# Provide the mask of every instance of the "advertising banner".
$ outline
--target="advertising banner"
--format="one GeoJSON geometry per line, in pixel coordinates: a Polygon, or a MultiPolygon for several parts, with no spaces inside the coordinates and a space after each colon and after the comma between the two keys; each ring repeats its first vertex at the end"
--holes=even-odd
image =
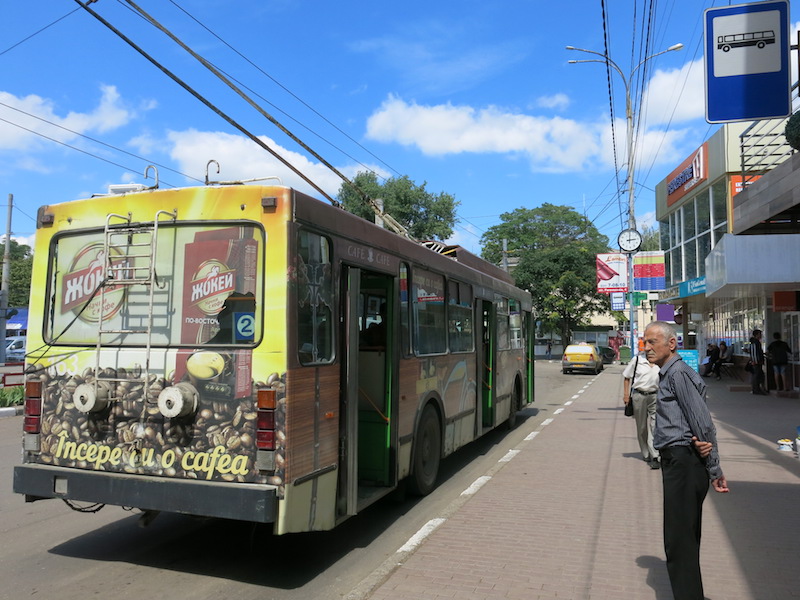
{"type": "Polygon", "coordinates": [[[596,278],[597,284],[597,291],[601,293],[624,292],[628,292],[627,261],[627,255],[622,253],[596,254],[596,260],[597,274],[596,278]]]}
{"type": "Polygon", "coordinates": [[[634,289],[638,291],[662,291],[666,289],[665,264],[664,251],[647,251],[645,252],[640,252],[634,255],[634,289]]]}

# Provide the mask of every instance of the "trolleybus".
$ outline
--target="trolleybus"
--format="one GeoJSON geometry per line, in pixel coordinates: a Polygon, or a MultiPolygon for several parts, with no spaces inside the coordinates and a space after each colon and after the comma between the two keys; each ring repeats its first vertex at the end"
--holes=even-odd
{"type": "Polygon", "coordinates": [[[83,502],[141,508],[147,516],[165,512],[271,523],[276,534],[330,529],[403,484],[422,495],[434,489],[441,459],[502,423],[513,423],[516,413],[533,399],[533,344],[530,294],[516,287],[506,272],[456,246],[418,243],[283,185],[211,185],[178,189],[140,189],[45,206],[38,211],[26,362],[23,463],[14,470],[14,490],[30,501],[59,498],[76,508],[83,502]]]}

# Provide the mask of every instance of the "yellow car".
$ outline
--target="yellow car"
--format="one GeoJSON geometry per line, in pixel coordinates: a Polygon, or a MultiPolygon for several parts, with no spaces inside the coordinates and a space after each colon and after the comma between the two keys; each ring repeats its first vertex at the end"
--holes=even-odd
{"type": "Polygon", "coordinates": [[[604,369],[603,365],[602,358],[596,346],[588,344],[573,344],[567,346],[562,357],[562,372],[565,374],[575,371],[588,371],[597,374],[604,369]]]}

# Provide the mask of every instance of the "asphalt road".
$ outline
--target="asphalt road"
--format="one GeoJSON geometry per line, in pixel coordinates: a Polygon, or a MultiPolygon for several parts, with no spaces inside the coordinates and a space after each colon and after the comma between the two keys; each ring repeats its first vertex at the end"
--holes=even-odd
{"type": "Polygon", "coordinates": [[[16,600],[29,597],[64,600],[113,597],[117,599],[216,599],[224,598],[293,600],[355,598],[368,581],[380,578],[395,553],[432,518],[446,516],[458,508],[462,491],[497,465],[498,461],[584,384],[589,375],[562,375],[558,361],[536,361],[536,402],[521,412],[514,431],[497,430],[443,461],[438,489],[424,499],[386,498],[331,532],[273,536],[263,527],[241,522],[162,515],[143,528],[136,513],[109,506],[94,514],[77,513],[56,499],[28,504],[12,492],[13,466],[20,463],[22,417],[0,418],[0,532],[3,542],[0,553],[4,584],[0,589],[0,599],[16,600]]]}

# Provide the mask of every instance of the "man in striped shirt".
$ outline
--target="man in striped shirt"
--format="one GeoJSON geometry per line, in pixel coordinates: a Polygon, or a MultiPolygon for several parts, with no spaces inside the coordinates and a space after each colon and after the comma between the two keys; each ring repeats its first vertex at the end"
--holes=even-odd
{"type": "Polygon", "coordinates": [[[729,492],[726,480],[720,467],[715,428],[706,404],[706,386],[699,374],[686,364],[677,353],[677,334],[669,323],[655,321],[645,329],[645,350],[648,360],[660,367],[654,445],[660,452],[664,495],[664,542],[668,572],[674,596],[677,600],[703,600],[704,596],[699,560],[703,502],[707,493],[710,480],[715,491],[722,493],[729,492]]]}

